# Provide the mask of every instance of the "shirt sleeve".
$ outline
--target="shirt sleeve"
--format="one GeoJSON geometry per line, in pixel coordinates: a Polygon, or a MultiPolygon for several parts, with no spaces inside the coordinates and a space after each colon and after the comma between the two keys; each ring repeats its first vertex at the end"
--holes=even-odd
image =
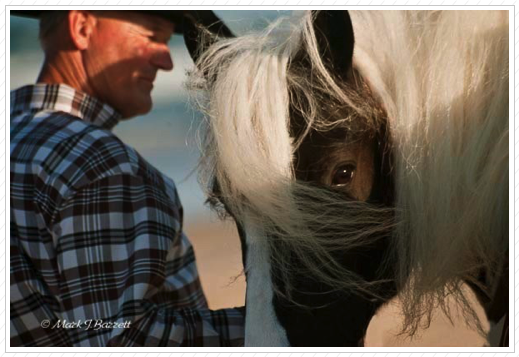
{"type": "Polygon", "coordinates": [[[136,175],[121,173],[102,178],[78,189],[60,206],[52,227],[61,281],[60,298],[65,317],[72,321],[82,321],[82,327],[74,330],[76,340],[87,340],[110,346],[242,346],[244,334],[244,308],[211,311],[207,307],[198,276],[192,247],[181,231],[181,211],[159,185],[155,185],[136,175]]]}

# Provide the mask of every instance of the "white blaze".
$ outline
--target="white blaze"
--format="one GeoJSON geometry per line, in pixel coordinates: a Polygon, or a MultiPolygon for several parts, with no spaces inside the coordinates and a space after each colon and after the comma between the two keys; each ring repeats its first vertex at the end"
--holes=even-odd
{"type": "Polygon", "coordinates": [[[277,319],[272,301],[273,297],[273,290],[272,281],[270,273],[270,258],[266,238],[259,232],[255,230],[246,229],[247,254],[246,259],[247,282],[246,303],[245,340],[245,347],[286,347],[290,346],[284,329],[277,319]]]}

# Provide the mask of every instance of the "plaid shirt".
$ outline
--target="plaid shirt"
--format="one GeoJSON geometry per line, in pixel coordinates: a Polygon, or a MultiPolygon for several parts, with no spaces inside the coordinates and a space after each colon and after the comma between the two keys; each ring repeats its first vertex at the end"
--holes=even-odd
{"type": "Polygon", "coordinates": [[[11,159],[10,338],[11,346],[237,346],[243,344],[243,309],[208,310],[197,272],[192,246],[182,231],[182,210],[174,183],[149,164],[133,149],[125,145],[110,130],[121,118],[113,109],[91,97],[64,85],[48,85],[38,84],[11,91],[11,159]]]}

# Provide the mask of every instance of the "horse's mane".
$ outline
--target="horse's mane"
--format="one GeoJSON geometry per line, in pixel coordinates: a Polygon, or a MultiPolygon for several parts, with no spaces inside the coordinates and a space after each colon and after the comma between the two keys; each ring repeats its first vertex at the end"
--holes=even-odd
{"type": "MultiPolygon", "coordinates": [[[[334,124],[346,127],[359,118],[372,118],[369,108],[344,86],[336,83],[321,61],[317,48],[310,11],[277,21],[264,32],[217,42],[202,55],[198,67],[208,80],[192,75],[191,86],[205,86],[206,94],[200,103],[208,118],[200,171],[203,185],[210,188],[214,178],[218,180],[222,197],[235,218],[251,231],[260,232],[257,239],[274,236],[279,240],[269,243],[272,258],[285,274],[283,278],[290,284],[290,270],[302,267],[291,267],[287,249],[302,258],[310,276],[342,289],[374,293],[372,286],[352,272],[344,270],[333,258],[335,252],[370,243],[374,239],[391,239],[394,259],[387,264],[396,264],[398,283],[402,289],[407,326],[412,326],[450,295],[456,296],[468,308],[459,279],[476,281],[474,272],[486,267],[490,281],[508,244],[508,12],[489,11],[350,11],[355,33],[354,66],[366,81],[386,112],[394,157],[396,200],[394,208],[379,207],[360,202],[348,202],[327,190],[297,182],[293,178],[293,155],[298,143],[289,134],[289,102],[304,97],[303,116],[310,129],[325,130],[330,127],[314,95],[316,86],[327,91],[330,97],[351,107],[352,115],[334,124]],[[312,67],[311,81],[292,69],[291,62],[304,47],[312,67]]],[[[381,123],[364,123],[374,129],[381,123]]]]}

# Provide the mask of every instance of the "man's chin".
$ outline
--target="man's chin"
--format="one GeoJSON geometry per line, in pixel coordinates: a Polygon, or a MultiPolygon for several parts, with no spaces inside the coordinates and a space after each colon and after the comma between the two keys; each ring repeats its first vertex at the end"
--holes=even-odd
{"type": "Polygon", "coordinates": [[[152,103],[151,96],[148,100],[132,101],[130,105],[127,105],[125,109],[121,110],[122,119],[130,119],[134,117],[143,115],[147,114],[151,111],[153,103],[152,103]]]}

